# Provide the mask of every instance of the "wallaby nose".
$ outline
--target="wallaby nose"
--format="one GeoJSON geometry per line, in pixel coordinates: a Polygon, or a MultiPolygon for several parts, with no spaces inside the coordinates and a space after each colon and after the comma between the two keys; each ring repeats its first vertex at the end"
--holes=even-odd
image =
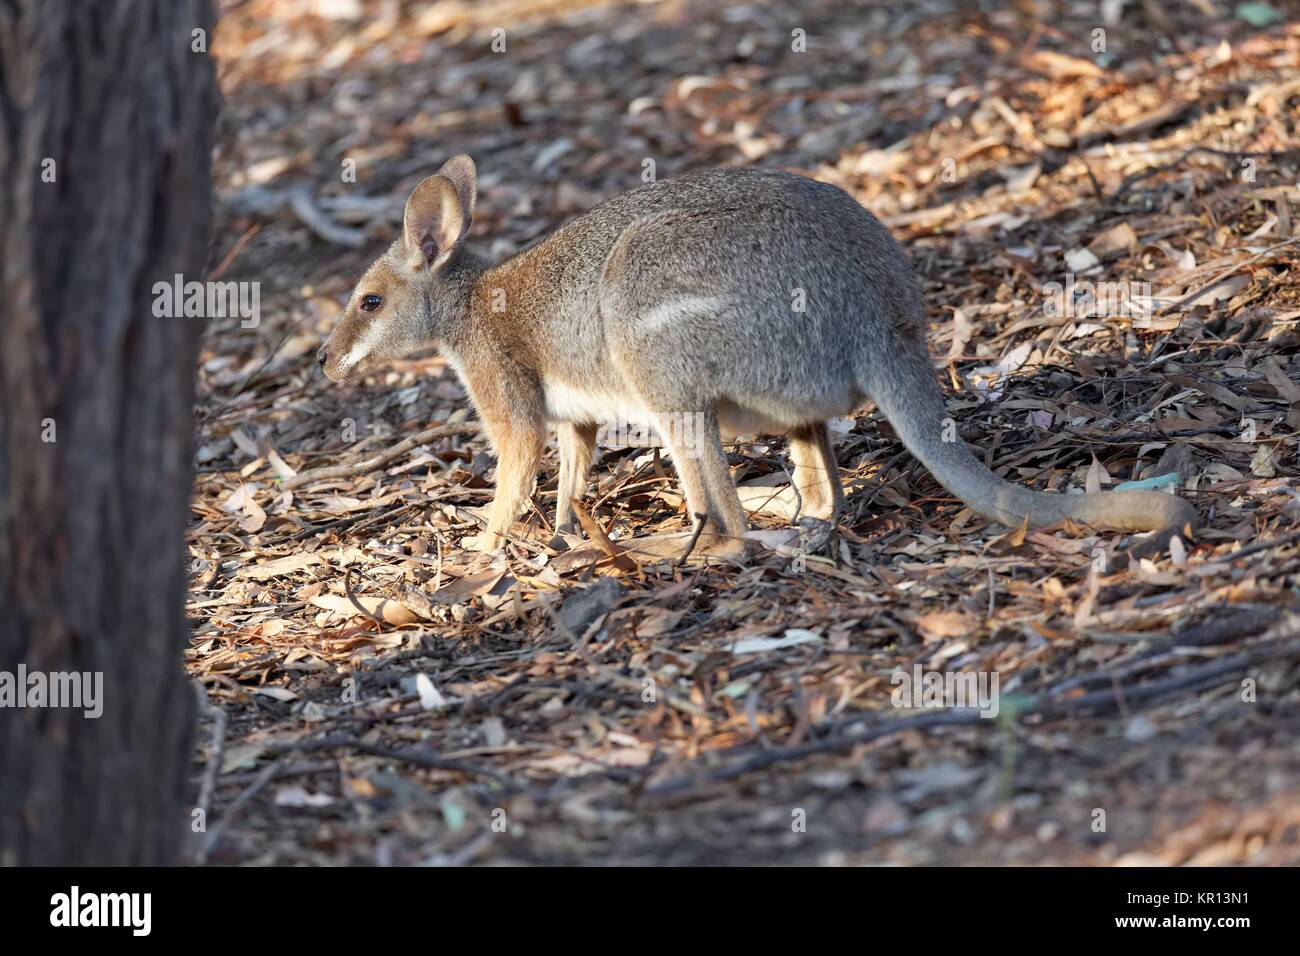
{"type": "Polygon", "coordinates": [[[318,351],[317,357],[319,366],[323,369],[327,363],[328,359],[328,354],[326,346],[323,345],[318,351]]]}

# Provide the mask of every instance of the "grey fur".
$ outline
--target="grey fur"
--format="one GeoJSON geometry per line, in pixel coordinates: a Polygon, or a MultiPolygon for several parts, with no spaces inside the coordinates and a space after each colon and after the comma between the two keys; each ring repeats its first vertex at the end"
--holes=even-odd
{"type": "Polygon", "coordinates": [[[464,374],[480,413],[510,419],[488,427],[495,436],[523,434],[532,447],[541,415],[561,427],[562,485],[559,524],[569,524],[568,494],[584,485],[595,413],[555,399],[556,391],[630,402],[665,420],[677,413],[700,414],[707,425],[703,453],[695,454],[667,434],[692,513],[707,513],[733,543],[745,530],[745,519],[720,444],[726,432],[791,432],[799,489],[820,511],[833,513],[843,498],[824,422],[874,401],[907,446],[947,489],[979,513],[1009,525],[1045,525],[1068,517],[1087,523],[1158,532],[1144,547],[1152,552],[1195,525],[1195,512],[1186,501],[1154,491],[1052,496],[1010,484],[991,472],[959,442],[943,442],[946,411],[925,344],[925,315],[918,282],[906,254],[881,223],[841,189],[788,173],[747,169],[716,169],[692,173],[616,196],[561,228],[539,245],[493,268],[459,248],[428,279],[423,338],[438,341],[464,374]],[[505,318],[488,315],[481,300],[495,287],[513,291],[505,318]],[[511,396],[504,405],[485,393],[501,389],[511,396]],[[831,484],[809,478],[822,465],[831,484]]]}

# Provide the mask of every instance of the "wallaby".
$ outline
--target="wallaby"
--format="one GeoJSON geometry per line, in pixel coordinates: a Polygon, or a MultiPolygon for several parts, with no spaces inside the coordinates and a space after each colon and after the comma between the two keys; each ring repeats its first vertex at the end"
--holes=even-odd
{"type": "Polygon", "coordinates": [[[882,224],[843,190],[792,173],[729,167],[689,173],[616,196],[566,224],[542,242],[494,267],[464,247],[476,202],[476,168],[470,157],[460,154],[415,188],[405,207],[403,234],[366,272],[317,358],[330,379],[338,381],[436,343],[465,384],[498,457],[496,490],[479,548],[500,547],[531,490],[550,424],[557,426],[560,460],[556,528],[573,531],[573,501],[584,493],[599,424],[618,421],[656,428],[668,447],[691,515],[706,522],[698,544],[732,555],[742,552],[747,523],[720,440],[739,434],[788,434],[794,481],[806,514],[833,520],[844,501],[827,421],[874,401],[906,446],[946,489],[975,511],[1008,526],[1044,526],[1064,520],[1131,531],[1156,531],[1137,550],[1155,554],[1176,534],[1191,535],[1197,514],[1187,501],[1160,491],[1045,494],[1010,483],[989,470],[954,434],[925,343],[925,312],[917,278],[904,251],[882,224]]]}

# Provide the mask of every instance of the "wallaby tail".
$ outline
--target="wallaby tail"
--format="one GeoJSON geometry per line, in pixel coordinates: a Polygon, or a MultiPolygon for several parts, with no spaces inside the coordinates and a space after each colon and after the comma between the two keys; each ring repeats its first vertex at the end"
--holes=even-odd
{"type": "Polygon", "coordinates": [[[1086,525],[1103,526],[1128,531],[1156,531],[1129,550],[1135,557],[1162,553],[1174,535],[1189,539],[1197,524],[1197,513],[1188,501],[1167,493],[1151,491],[1115,491],[1079,494],[1042,493],[1004,480],[978,460],[957,434],[948,416],[929,358],[905,352],[884,368],[872,369],[877,384],[872,393],[877,405],[910,451],[946,489],[978,513],[1010,527],[1051,525],[1067,518],[1086,525]]]}

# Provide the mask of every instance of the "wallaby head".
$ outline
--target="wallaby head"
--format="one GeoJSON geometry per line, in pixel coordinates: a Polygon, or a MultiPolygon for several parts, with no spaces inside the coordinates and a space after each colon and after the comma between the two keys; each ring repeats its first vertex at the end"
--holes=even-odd
{"type": "Polygon", "coordinates": [[[464,256],[462,246],[471,224],[476,197],[476,169],[470,156],[458,154],[414,189],[404,209],[403,235],[370,266],[354,290],[336,327],[318,353],[318,361],[331,381],[341,381],[442,339],[449,324],[457,320],[467,308],[469,288],[457,266],[464,256]]]}

